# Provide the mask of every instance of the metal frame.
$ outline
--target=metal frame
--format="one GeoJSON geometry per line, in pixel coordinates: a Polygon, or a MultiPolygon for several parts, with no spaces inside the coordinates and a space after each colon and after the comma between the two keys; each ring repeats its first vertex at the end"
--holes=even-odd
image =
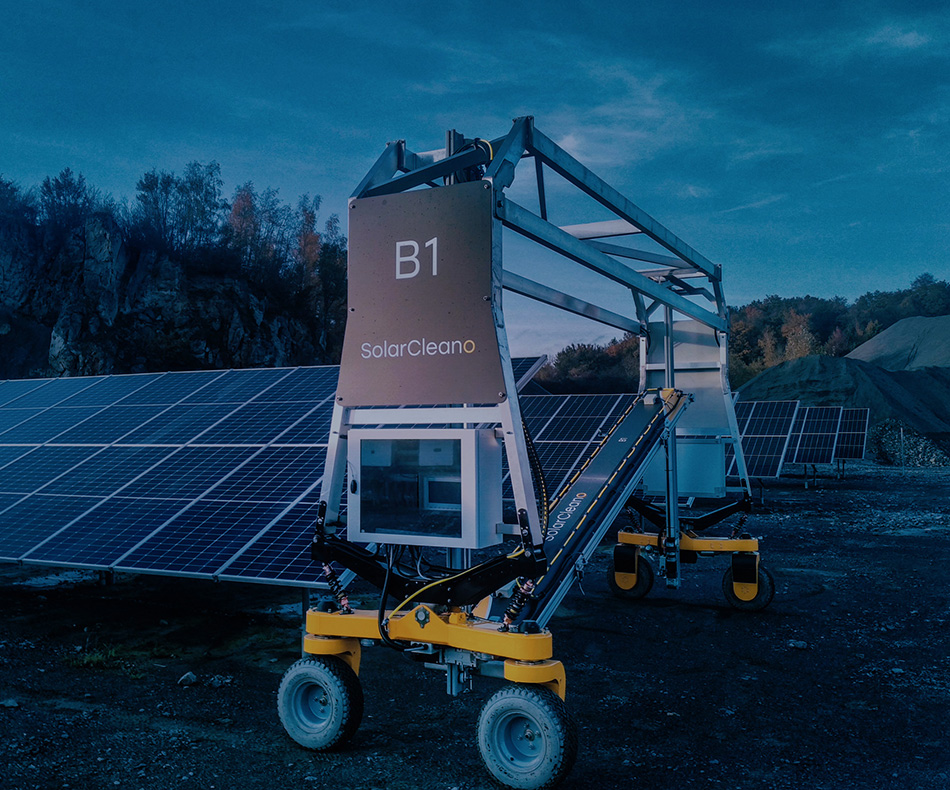
{"type": "MultiPolygon", "coordinates": [[[[425,186],[433,188],[479,177],[492,187],[492,302],[506,388],[510,396],[499,406],[476,409],[459,404],[449,413],[413,410],[412,423],[445,421],[502,425],[517,509],[526,513],[534,544],[542,542],[541,519],[529,470],[527,450],[520,428],[521,415],[513,380],[500,290],[507,290],[641,337],[641,386],[675,388],[677,367],[673,339],[674,317],[686,318],[712,334],[720,351],[718,363],[710,370],[719,380],[728,425],[722,426],[718,440],[732,444],[744,494],[751,493],[726,371],[728,322],[720,269],[535,128],[532,116],[516,118],[507,135],[493,140],[467,139],[454,130],[447,132],[444,148],[418,153],[409,150],[404,139],[390,142],[353,193],[351,199],[390,195],[425,186]],[[626,316],[551,286],[502,269],[502,228],[514,232],[598,274],[630,294],[631,314],[626,316]],[[545,170],[551,171],[613,214],[613,219],[557,226],[549,221],[545,170]],[[525,159],[533,159],[538,201],[538,214],[511,200],[504,194],[513,182],[518,167],[525,159]],[[662,382],[646,382],[646,353],[651,318],[660,311],[665,328],[662,382]],[[615,242],[615,238],[643,235],[666,251],[662,254],[615,242]]],[[[334,493],[340,489],[345,471],[346,434],[351,424],[408,424],[409,416],[393,409],[343,407],[337,403],[334,408],[325,478],[320,498],[327,503],[327,521],[338,519],[334,493]]],[[[667,584],[678,585],[679,528],[676,430],[668,430],[665,437],[666,507],[670,545],[666,547],[671,575],[667,584]]]]}

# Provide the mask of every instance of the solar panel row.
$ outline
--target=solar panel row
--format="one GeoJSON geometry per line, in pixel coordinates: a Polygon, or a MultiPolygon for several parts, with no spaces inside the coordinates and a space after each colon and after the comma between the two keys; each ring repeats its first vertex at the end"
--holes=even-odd
{"type": "MultiPolygon", "coordinates": [[[[808,464],[829,464],[836,460],[859,459],[864,458],[869,409],[843,409],[839,407],[801,407],[797,401],[761,401],[735,403],[744,456],[749,474],[753,477],[777,477],[786,462],[808,464]]],[[[736,475],[735,459],[731,458],[729,474],[736,475]]]]}
{"type": "MultiPolygon", "coordinates": [[[[0,382],[0,559],[34,563],[311,586],[319,582],[319,571],[309,560],[309,545],[328,440],[338,366],[307,368],[207,371],[0,382]]],[[[527,383],[544,359],[514,359],[515,381],[527,383]]]]}
{"type": "MultiPolygon", "coordinates": [[[[0,391],[0,541],[0,558],[97,568],[197,576],[214,575],[270,532],[286,530],[285,517],[299,521],[295,507],[321,478],[338,369],[330,366],[321,368],[196,372],[4,383],[0,391]]],[[[302,530],[294,553],[304,555],[308,542],[302,530]]],[[[306,561],[310,581],[318,577],[306,561]]]]}

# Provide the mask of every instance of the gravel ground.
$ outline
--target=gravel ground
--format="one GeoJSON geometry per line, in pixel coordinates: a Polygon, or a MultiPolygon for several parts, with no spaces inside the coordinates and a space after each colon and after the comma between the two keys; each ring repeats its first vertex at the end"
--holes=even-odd
{"type": "MultiPolygon", "coordinates": [[[[776,577],[776,599],[763,613],[740,613],[726,606],[720,590],[726,558],[706,559],[685,568],[682,587],[669,591],[661,582],[643,601],[617,601],[606,590],[610,546],[601,546],[584,579],[552,621],[556,655],[568,668],[568,703],[581,732],[578,762],[563,788],[799,788],[945,790],[950,783],[947,725],[950,708],[950,581],[950,469],[908,470],[859,465],[844,479],[788,479],[771,485],[747,529],[763,538],[763,562],[776,577]]],[[[299,655],[299,594],[293,590],[145,577],[122,577],[103,587],[95,575],[5,566],[0,571],[0,788],[389,788],[490,788],[473,739],[478,711],[498,682],[481,679],[473,692],[451,700],[444,693],[444,679],[379,646],[364,650],[361,676],[367,702],[363,724],[346,750],[326,755],[306,753],[285,735],[275,716],[276,690],[282,673],[299,655]]]]}

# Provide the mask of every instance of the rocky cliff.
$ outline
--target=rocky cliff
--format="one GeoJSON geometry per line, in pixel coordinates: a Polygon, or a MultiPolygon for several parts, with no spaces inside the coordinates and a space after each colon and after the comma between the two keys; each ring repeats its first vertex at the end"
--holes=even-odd
{"type": "Polygon", "coordinates": [[[267,291],[264,285],[223,266],[189,264],[127,244],[109,216],[94,216],[73,232],[56,239],[33,228],[6,228],[0,231],[0,379],[36,376],[83,375],[185,369],[303,365],[329,362],[327,350],[320,345],[317,321],[306,301],[267,291]]]}

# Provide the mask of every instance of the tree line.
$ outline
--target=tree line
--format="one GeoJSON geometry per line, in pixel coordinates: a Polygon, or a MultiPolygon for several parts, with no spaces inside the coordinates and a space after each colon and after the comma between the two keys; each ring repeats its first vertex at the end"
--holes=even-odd
{"type": "Polygon", "coordinates": [[[318,227],[320,196],[302,195],[295,204],[284,203],[276,189],[257,190],[251,182],[243,183],[226,199],[220,164],[189,163],[180,174],[153,168],[138,179],[133,200],[121,202],[88,184],[83,175],[66,168],[56,176],[46,177],[38,187],[25,189],[0,175],[0,233],[8,239],[31,242],[42,251],[37,264],[53,260],[67,242],[83,236],[89,220],[95,218],[116,230],[135,253],[150,252],[182,262],[189,273],[229,276],[245,280],[264,290],[273,308],[308,312],[317,321],[320,345],[338,358],[345,319],[346,285],[346,240],[335,215],[318,227]]]}
{"type": "MultiPolygon", "coordinates": [[[[904,317],[950,315],[950,284],[924,272],[905,289],[867,292],[851,303],[842,297],[783,297],[771,295],[743,306],[730,308],[729,374],[731,386],[735,389],[766,369],[787,361],[810,355],[843,356],[904,317]]],[[[639,370],[639,351],[635,336],[628,335],[605,344],[573,344],[561,350],[540,374],[541,382],[552,391],[614,392],[629,391],[637,385],[639,370]]]]}
{"type": "MultiPolygon", "coordinates": [[[[190,162],[180,174],[152,168],[137,181],[133,200],[120,202],[89,185],[83,176],[68,168],[28,190],[0,176],[0,235],[12,239],[32,238],[52,261],[58,247],[83,233],[88,220],[95,217],[115,227],[133,251],[149,251],[181,261],[191,272],[242,278],[264,291],[273,308],[297,314],[306,313],[329,362],[339,361],[346,313],[346,243],[337,217],[332,216],[318,229],[320,198],[303,195],[293,204],[285,203],[274,188],[259,190],[249,181],[237,187],[229,198],[224,197],[220,165],[190,162]]],[[[867,292],[852,303],[843,298],[770,296],[730,310],[730,379],[734,389],[764,370],[785,361],[816,354],[842,356],[904,317],[950,315],[950,283],[924,272],[904,290],[867,292]]],[[[629,391],[638,385],[639,351],[636,337],[629,335],[602,345],[573,344],[561,350],[540,375],[541,382],[552,391],[629,391]]]]}

